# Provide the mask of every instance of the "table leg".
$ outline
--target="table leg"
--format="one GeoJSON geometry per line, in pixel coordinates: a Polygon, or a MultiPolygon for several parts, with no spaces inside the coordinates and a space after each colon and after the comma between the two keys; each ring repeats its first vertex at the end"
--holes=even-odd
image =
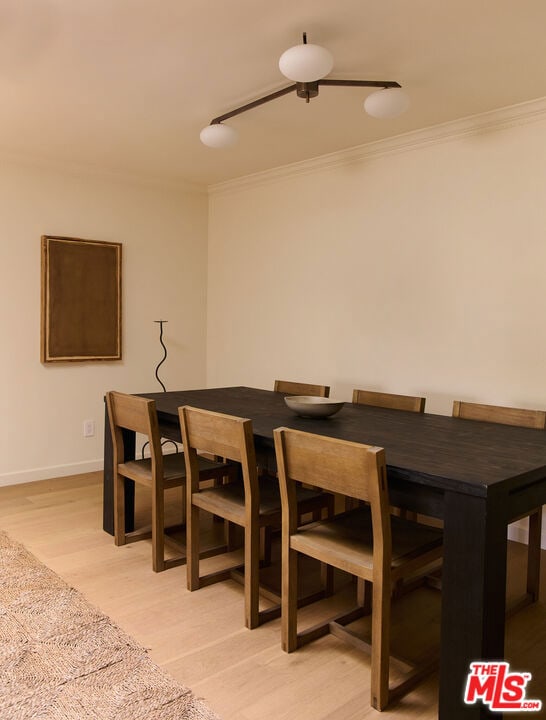
{"type": "Polygon", "coordinates": [[[507,543],[507,525],[502,503],[493,497],[483,498],[446,491],[444,511],[444,562],[442,574],[442,613],[439,716],[440,720],[474,720],[489,718],[502,719],[502,713],[492,712],[480,701],[473,705],[465,705],[463,698],[470,662],[481,660],[502,660],[504,656],[505,606],[507,543]]]}
{"type": "MultiPolygon", "coordinates": [[[[103,484],[103,530],[114,536],[113,484],[113,451],[111,435],[109,429],[109,422],[107,408],[105,403],[105,414],[104,455],[103,484]]],[[[125,480],[125,498],[126,532],[130,532],[134,530],[134,482],[130,480],[125,480]]],[[[135,455],[135,433],[124,432],[124,441],[125,459],[134,459],[135,455]]]]}

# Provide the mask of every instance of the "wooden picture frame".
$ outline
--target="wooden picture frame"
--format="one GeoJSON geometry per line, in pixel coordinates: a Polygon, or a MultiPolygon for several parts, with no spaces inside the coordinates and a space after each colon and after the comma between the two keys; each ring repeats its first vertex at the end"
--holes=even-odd
{"type": "Polygon", "coordinates": [[[67,361],[113,361],[121,359],[121,244],[67,237],[43,235],[41,240],[41,359],[43,363],[67,361]]]}

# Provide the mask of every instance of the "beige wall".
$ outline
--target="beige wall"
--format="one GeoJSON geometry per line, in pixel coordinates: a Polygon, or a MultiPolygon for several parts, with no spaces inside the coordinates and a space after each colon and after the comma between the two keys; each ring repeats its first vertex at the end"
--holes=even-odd
{"type": "Polygon", "coordinates": [[[0,325],[2,332],[0,367],[3,426],[0,435],[0,485],[55,476],[101,467],[104,416],[103,393],[110,388],[132,391],[161,390],[154,376],[154,368],[162,356],[155,319],[168,319],[164,336],[170,354],[160,373],[168,388],[202,386],[205,381],[207,194],[170,187],[139,184],[125,180],[36,167],[0,160],[0,325]],[[123,243],[123,361],[114,363],[69,363],[42,365],[40,361],[40,235],[57,234],[123,243]],[[96,420],[96,437],[83,439],[82,423],[87,419],[96,420]]]}
{"type": "Polygon", "coordinates": [[[330,162],[328,168],[301,168],[219,187],[212,192],[209,212],[208,385],[248,384],[271,389],[275,377],[331,384],[332,396],[348,400],[353,386],[426,396],[428,411],[449,414],[453,398],[525,407],[546,408],[546,329],[544,324],[546,259],[546,117],[511,126],[426,141],[383,154],[375,152],[357,162],[330,162]]]}
{"type": "Polygon", "coordinates": [[[0,485],[37,479],[101,467],[104,391],[113,387],[136,392],[158,387],[152,372],[161,356],[156,319],[165,318],[169,359],[161,371],[168,388],[241,383],[269,388],[276,377],[330,383],[333,395],[347,400],[354,386],[427,395],[429,411],[449,414],[453,397],[527,407],[546,407],[546,389],[542,372],[546,351],[546,335],[542,325],[545,266],[546,114],[541,110],[512,123],[489,122],[477,132],[444,131],[376,146],[357,157],[345,154],[213,188],[208,201],[208,299],[207,294],[207,197],[200,192],[38,167],[0,160],[0,306],[3,430],[0,434],[0,485]],[[124,259],[124,360],[119,363],[41,365],[39,360],[40,304],[40,235],[57,234],[123,242],[124,259]],[[96,421],[96,437],[84,440],[81,423],[88,418],[96,421]]]}

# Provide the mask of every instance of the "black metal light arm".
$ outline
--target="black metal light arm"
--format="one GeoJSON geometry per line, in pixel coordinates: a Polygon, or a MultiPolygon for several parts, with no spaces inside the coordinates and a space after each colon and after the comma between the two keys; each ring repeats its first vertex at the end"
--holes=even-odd
{"type": "Polygon", "coordinates": [[[251,102],[213,119],[210,123],[211,125],[220,123],[225,120],[266,103],[296,90],[297,86],[298,85],[294,84],[277,91],[251,102]]]}
{"type": "Polygon", "coordinates": [[[329,79],[321,79],[317,81],[319,85],[341,86],[364,87],[396,88],[401,88],[400,84],[394,81],[382,81],[360,80],[347,80],[329,79]]]}
{"type": "Polygon", "coordinates": [[[298,82],[287,87],[274,92],[235,109],[211,120],[210,125],[218,124],[230,118],[290,93],[296,90],[298,96],[309,102],[310,98],[318,96],[318,88],[320,85],[337,86],[358,87],[401,88],[399,83],[392,81],[352,80],[320,79],[316,81],[303,83],[298,82]]]}

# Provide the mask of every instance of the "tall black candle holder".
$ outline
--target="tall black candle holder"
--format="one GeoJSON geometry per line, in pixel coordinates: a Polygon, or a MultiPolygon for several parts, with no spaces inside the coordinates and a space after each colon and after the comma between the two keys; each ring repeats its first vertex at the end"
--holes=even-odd
{"type": "Polygon", "coordinates": [[[167,348],[163,341],[163,324],[169,321],[165,320],[157,320],[153,321],[160,325],[160,332],[159,339],[160,343],[163,348],[164,352],[163,356],[156,367],[155,372],[155,376],[162,388],[164,392],[166,392],[166,388],[164,384],[160,378],[158,373],[160,366],[165,362],[168,353],[167,348]]]}
{"type": "MultiPolygon", "coordinates": [[[[166,392],[166,388],[158,373],[159,369],[166,359],[168,354],[167,348],[163,340],[163,326],[168,320],[155,320],[154,322],[159,324],[160,328],[159,340],[164,352],[162,359],[160,360],[155,369],[155,376],[162,388],[163,392],[166,392]]],[[[171,444],[175,447],[175,452],[179,452],[178,444],[174,441],[169,439],[162,439],[161,442],[162,448],[167,444],[171,444]]],[[[143,458],[145,457],[145,450],[149,443],[147,441],[142,447],[141,453],[143,458]]]]}

